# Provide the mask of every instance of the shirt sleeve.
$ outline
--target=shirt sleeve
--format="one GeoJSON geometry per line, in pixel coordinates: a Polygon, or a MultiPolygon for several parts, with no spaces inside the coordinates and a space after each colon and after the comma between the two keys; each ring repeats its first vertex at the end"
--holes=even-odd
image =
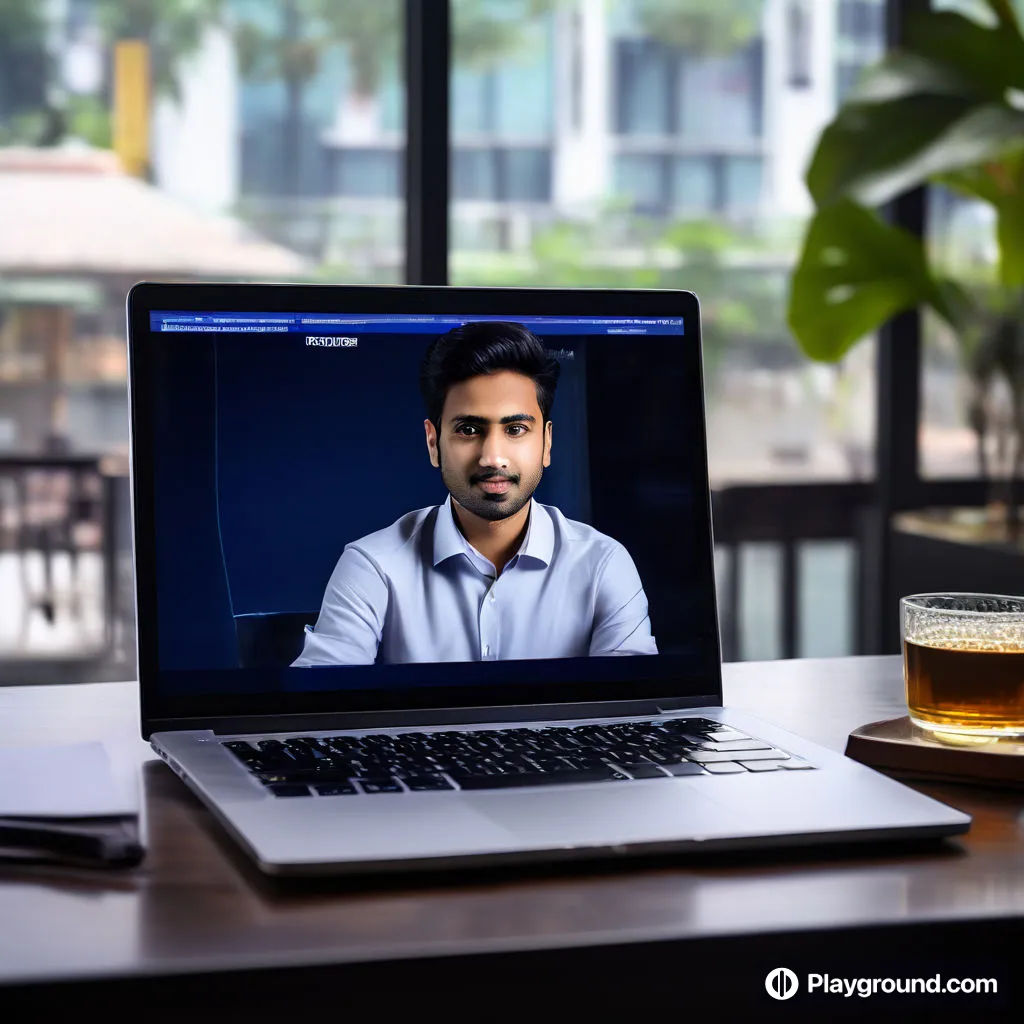
{"type": "Polygon", "coordinates": [[[658,653],[655,639],[652,635],[646,595],[633,560],[621,544],[616,544],[598,577],[594,624],[589,649],[590,656],[613,655],[645,655],[658,653]]]}
{"type": "Polygon", "coordinates": [[[303,650],[291,666],[300,667],[371,664],[375,661],[381,638],[388,601],[388,585],[383,573],[372,559],[355,547],[348,546],[343,552],[329,580],[315,627],[306,626],[303,650]]]}

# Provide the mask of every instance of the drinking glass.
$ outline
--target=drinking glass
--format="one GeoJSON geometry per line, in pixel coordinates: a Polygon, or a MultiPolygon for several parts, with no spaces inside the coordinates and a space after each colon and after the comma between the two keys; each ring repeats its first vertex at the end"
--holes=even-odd
{"type": "Polygon", "coordinates": [[[911,721],[930,732],[982,738],[1024,737],[1024,597],[951,592],[913,595],[901,599],[901,624],[907,704],[911,721]]]}

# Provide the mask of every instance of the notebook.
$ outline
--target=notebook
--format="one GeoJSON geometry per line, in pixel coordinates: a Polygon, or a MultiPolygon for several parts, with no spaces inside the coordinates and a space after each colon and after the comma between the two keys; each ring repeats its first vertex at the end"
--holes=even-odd
{"type": "Polygon", "coordinates": [[[723,706],[703,397],[699,304],[689,292],[143,283],[127,297],[142,733],[262,870],[277,875],[440,869],[510,862],[949,835],[967,830],[970,818],[833,752],[723,706]]]}
{"type": "Polygon", "coordinates": [[[126,763],[112,764],[108,749],[102,743],[90,742],[51,746],[0,747],[0,862],[44,862],[101,867],[131,867],[140,863],[144,855],[137,772],[126,763]]]}

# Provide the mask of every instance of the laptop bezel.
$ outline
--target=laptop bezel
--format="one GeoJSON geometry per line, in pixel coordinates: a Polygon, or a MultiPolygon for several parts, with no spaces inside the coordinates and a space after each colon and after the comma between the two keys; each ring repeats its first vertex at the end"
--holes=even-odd
{"type": "Polygon", "coordinates": [[[263,284],[159,283],[141,282],[127,296],[131,485],[135,551],[137,650],[143,736],[175,729],[212,729],[221,733],[259,729],[335,727],[367,727],[405,720],[427,722],[486,720],[493,712],[508,720],[556,715],[561,708],[584,714],[605,713],[609,704],[624,714],[663,708],[716,706],[721,704],[721,662],[715,584],[698,298],[693,293],[679,290],[613,290],[263,284]],[[620,678],[600,683],[538,681],[522,686],[468,686],[370,691],[321,690],[314,693],[287,692],[219,695],[175,695],[161,692],[158,656],[153,437],[149,413],[154,384],[149,358],[150,312],[162,310],[338,312],[339,308],[352,313],[422,313],[481,315],[683,316],[685,327],[684,359],[696,377],[699,407],[689,426],[700,434],[684,439],[696,449],[695,494],[703,485],[707,500],[695,502],[695,529],[705,534],[703,580],[711,599],[700,632],[707,637],[707,662],[691,676],[638,684],[633,658],[609,659],[622,667],[620,678]]]}

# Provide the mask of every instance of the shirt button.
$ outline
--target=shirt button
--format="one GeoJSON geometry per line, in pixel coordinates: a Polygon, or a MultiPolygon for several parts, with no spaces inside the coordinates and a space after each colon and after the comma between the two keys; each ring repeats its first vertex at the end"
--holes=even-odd
{"type": "Polygon", "coordinates": [[[495,594],[492,589],[492,591],[490,594],[490,599],[493,603],[496,599],[496,598],[495,594]]]}

